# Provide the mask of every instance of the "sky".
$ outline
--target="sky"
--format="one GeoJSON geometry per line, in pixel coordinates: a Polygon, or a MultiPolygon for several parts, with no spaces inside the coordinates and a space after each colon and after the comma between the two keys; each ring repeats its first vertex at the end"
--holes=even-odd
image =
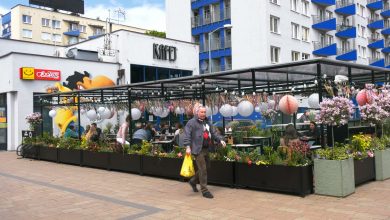
{"type": "MultiPolygon", "coordinates": [[[[93,18],[99,17],[104,20],[108,17],[108,9],[110,9],[112,15],[116,9],[120,8],[126,10],[126,18],[124,21],[122,16],[121,19],[121,23],[124,24],[137,27],[162,31],[165,31],[165,0],[84,0],[85,14],[83,16],[93,18]]],[[[4,14],[10,11],[12,7],[18,4],[29,5],[29,0],[0,0],[0,14],[4,14]]],[[[117,14],[110,16],[116,18],[117,18],[117,14]]]]}

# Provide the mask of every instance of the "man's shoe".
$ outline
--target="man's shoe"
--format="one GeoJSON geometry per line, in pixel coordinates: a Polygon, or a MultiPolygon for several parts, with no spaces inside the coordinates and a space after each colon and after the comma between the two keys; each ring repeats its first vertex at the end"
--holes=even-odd
{"type": "Polygon", "coordinates": [[[193,190],[193,192],[199,192],[195,183],[194,183],[190,180],[189,179],[189,183],[193,190]]]}
{"type": "Polygon", "coordinates": [[[211,199],[215,197],[208,191],[202,193],[203,197],[211,199]]]}

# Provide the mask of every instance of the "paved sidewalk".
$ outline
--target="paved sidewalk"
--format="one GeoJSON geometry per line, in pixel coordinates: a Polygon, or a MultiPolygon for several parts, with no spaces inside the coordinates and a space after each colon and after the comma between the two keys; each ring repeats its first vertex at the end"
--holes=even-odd
{"type": "Polygon", "coordinates": [[[304,198],[288,195],[250,190],[236,189],[226,187],[210,186],[210,190],[215,196],[213,200],[205,199],[198,193],[193,193],[188,184],[178,181],[102,170],[27,159],[17,159],[15,152],[0,152],[0,220],[17,219],[150,219],[344,219],[390,219],[390,180],[379,182],[372,182],[359,187],[353,195],[343,199],[323,196],[311,195],[304,198]]]}

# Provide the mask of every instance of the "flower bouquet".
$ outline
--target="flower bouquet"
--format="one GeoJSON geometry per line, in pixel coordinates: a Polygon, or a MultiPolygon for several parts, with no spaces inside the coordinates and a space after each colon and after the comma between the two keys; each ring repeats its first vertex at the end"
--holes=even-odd
{"type": "Polygon", "coordinates": [[[39,112],[36,112],[32,113],[26,116],[26,120],[29,125],[30,130],[34,130],[36,126],[38,126],[43,121],[42,116],[39,112]]]}

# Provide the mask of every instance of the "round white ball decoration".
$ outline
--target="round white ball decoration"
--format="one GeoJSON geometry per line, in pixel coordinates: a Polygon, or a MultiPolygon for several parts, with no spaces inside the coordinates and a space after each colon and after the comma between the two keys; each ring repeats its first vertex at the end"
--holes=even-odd
{"type": "Polygon", "coordinates": [[[104,107],[99,107],[98,109],[98,113],[102,114],[104,112],[106,108],[104,107]]]}
{"type": "Polygon", "coordinates": [[[258,105],[257,105],[254,110],[256,112],[260,112],[261,110],[260,106],[258,105]]]}
{"type": "Polygon", "coordinates": [[[232,106],[232,115],[230,116],[234,116],[233,117],[238,115],[238,107],[234,106],[232,106]]]}
{"type": "Polygon", "coordinates": [[[274,108],[276,103],[274,100],[270,99],[269,101],[268,99],[268,105],[272,108],[274,108]]]}
{"type": "Polygon", "coordinates": [[[252,103],[246,100],[241,102],[240,102],[238,106],[238,112],[241,116],[246,117],[250,116],[253,112],[254,111],[254,107],[252,103]]]}
{"type": "Polygon", "coordinates": [[[219,111],[222,116],[225,117],[231,117],[231,116],[233,112],[232,106],[228,104],[223,104],[225,105],[222,105],[219,111]]]}
{"type": "Polygon", "coordinates": [[[81,109],[80,112],[80,114],[84,115],[86,111],[84,110],[86,109],[81,109]]]}
{"type": "Polygon", "coordinates": [[[121,115],[121,117],[124,113],[124,111],[122,110],[118,110],[118,115],[121,115]]]}
{"type": "Polygon", "coordinates": [[[96,111],[92,109],[92,110],[87,111],[87,113],[86,114],[88,119],[92,121],[96,120],[97,119],[97,115],[96,111]]]}
{"type": "Polygon", "coordinates": [[[49,116],[52,118],[54,118],[56,115],[56,110],[52,109],[54,110],[50,110],[49,112],[49,116]]]}
{"type": "Polygon", "coordinates": [[[137,108],[132,108],[131,111],[131,116],[132,120],[137,120],[141,118],[141,113],[142,115],[141,111],[137,108]]]}
{"type": "Polygon", "coordinates": [[[160,116],[162,118],[164,118],[168,116],[169,114],[169,109],[164,108],[161,113],[160,116]]]}
{"type": "Polygon", "coordinates": [[[319,99],[319,95],[318,93],[314,93],[310,95],[308,99],[308,103],[309,107],[314,108],[320,108],[319,99]]]}
{"type": "Polygon", "coordinates": [[[175,113],[176,115],[183,114],[184,110],[183,108],[177,107],[175,109],[175,113]]]}
{"type": "Polygon", "coordinates": [[[163,111],[164,110],[160,107],[156,107],[153,112],[153,114],[157,117],[161,116],[161,115],[163,111]]]}

